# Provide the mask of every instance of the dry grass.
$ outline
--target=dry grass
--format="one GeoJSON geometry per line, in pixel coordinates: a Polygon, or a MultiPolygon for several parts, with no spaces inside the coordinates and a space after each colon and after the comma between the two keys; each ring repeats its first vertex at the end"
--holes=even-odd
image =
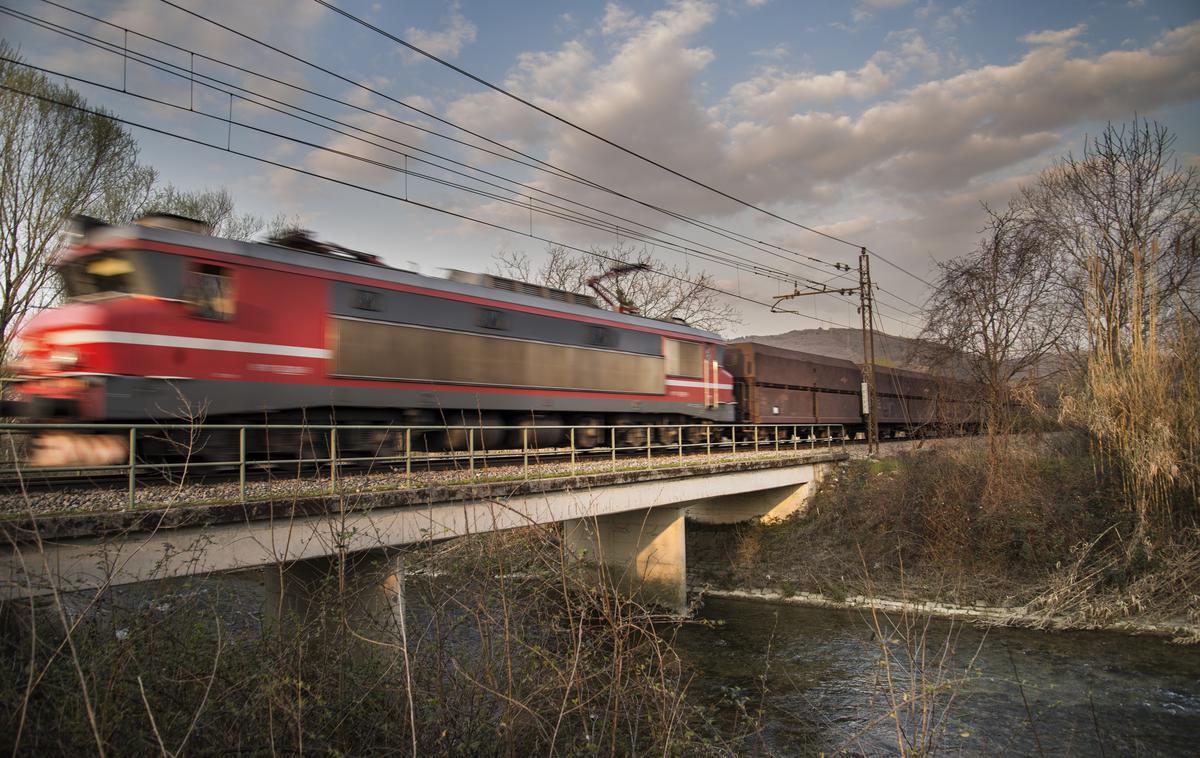
{"type": "MultiPolygon", "coordinates": [[[[264,617],[253,584],[197,578],[133,590],[108,590],[100,600],[63,594],[69,614],[62,622],[43,607],[14,603],[5,608],[0,681],[0,731],[13,754],[159,753],[251,753],[515,755],[594,754],[726,755],[735,752],[688,697],[689,675],[670,646],[671,626],[657,627],[651,611],[587,580],[569,564],[554,526],[472,537],[413,550],[403,555],[406,606],[398,629],[391,614],[367,618],[362,612],[379,583],[349,580],[364,577],[363,556],[343,556],[312,590],[308,612],[264,617]],[[79,675],[63,645],[66,627],[78,652],[79,675]]],[[[396,553],[378,553],[380,580],[395,579],[396,553]]]]}
{"type": "Polygon", "coordinates": [[[984,496],[989,476],[989,451],[981,439],[952,448],[914,451],[892,459],[852,462],[828,477],[807,510],[777,525],[743,526],[724,554],[710,556],[692,566],[700,581],[729,587],[820,592],[835,600],[852,594],[972,604],[1028,606],[1043,625],[1106,626],[1128,619],[1195,627],[1200,620],[1200,529],[1180,529],[1159,539],[1155,550],[1128,552],[1129,539],[1137,530],[1137,515],[1129,509],[1118,473],[1097,464],[1086,437],[1064,433],[1044,438],[1022,437],[1009,442],[1004,465],[1007,498],[1001,503],[984,496]]]}
{"type": "Polygon", "coordinates": [[[1164,544],[1152,554],[1143,553],[1131,564],[1123,540],[1106,540],[1107,534],[1075,547],[1072,558],[1033,589],[1032,597],[1026,604],[1026,612],[1036,617],[1035,625],[1043,627],[1103,628],[1131,619],[1191,630],[1176,637],[1175,642],[1194,644],[1200,643],[1200,557],[1200,530],[1193,529],[1164,544]]]}
{"type": "Polygon", "coordinates": [[[1148,260],[1135,249],[1129,272],[1119,278],[1119,287],[1105,287],[1097,264],[1093,266],[1087,313],[1090,348],[1086,376],[1080,386],[1065,393],[1062,404],[1063,421],[1078,425],[1090,434],[1101,461],[1119,474],[1128,506],[1137,517],[1137,527],[1128,544],[1130,551],[1154,548],[1155,542],[1177,528],[1195,523],[1200,495],[1200,343],[1195,319],[1187,309],[1169,308],[1158,301],[1153,284],[1159,249],[1154,245],[1148,260]]]}
{"type": "Polygon", "coordinates": [[[953,592],[971,577],[988,600],[1002,600],[1004,594],[1052,569],[1077,543],[1113,525],[1113,500],[1106,495],[1106,481],[1098,480],[1084,441],[1061,435],[1042,439],[1023,438],[1008,445],[1005,464],[1007,497],[1001,504],[983,497],[992,467],[988,447],[980,438],[956,446],[914,451],[879,461],[859,461],[844,465],[826,480],[807,509],[778,526],[746,526],[731,562],[737,580],[754,587],[784,580],[835,596],[861,590],[866,579],[858,551],[867,557],[865,569],[879,585],[899,584],[901,566],[906,567],[908,585],[914,590],[953,592]]]}

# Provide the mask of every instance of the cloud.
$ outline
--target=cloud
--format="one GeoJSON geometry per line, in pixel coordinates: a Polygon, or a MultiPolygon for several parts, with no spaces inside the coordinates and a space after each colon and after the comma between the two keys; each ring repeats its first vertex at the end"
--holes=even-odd
{"type": "Polygon", "coordinates": [[[790,55],[790,50],[787,44],[782,43],[769,47],[755,50],[750,54],[755,57],[767,60],[778,60],[786,58],[790,55]]]}
{"type": "MultiPolygon", "coordinates": [[[[516,64],[502,82],[505,88],[548,109],[561,107],[562,103],[579,96],[596,62],[593,54],[580,40],[570,40],[557,50],[524,52],[518,56],[516,64]]],[[[510,142],[516,147],[531,144],[545,135],[549,125],[543,116],[501,94],[489,91],[463,96],[448,106],[448,117],[457,123],[468,124],[488,123],[493,126],[487,130],[489,135],[510,142]]]]}
{"type": "MultiPolygon", "coordinates": [[[[1136,51],[1113,51],[1093,58],[1071,57],[1063,47],[1036,47],[1010,66],[984,66],[944,79],[930,81],[869,106],[856,115],[825,110],[764,111],[766,118],[746,119],[730,127],[731,151],[742,170],[759,176],[777,166],[791,174],[822,180],[847,179],[871,167],[913,167],[912,189],[930,191],[959,185],[967,176],[960,170],[927,171],[924,167],[939,164],[938,155],[951,154],[984,172],[1004,167],[1006,158],[1015,162],[1052,143],[1047,133],[1093,119],[1122,118],[1136,110],[1145,112],[1162,105],[1194,98],[1200,93],[1200,26],[1199,22],[1167,33],[1151,47],[1136,51]]],[[[755,96],[769,99],[773,92],[761,90],[755,96]]]]}
{"type": "MultiPolygon", "coordinates": [[[[412,121],[412,113],[399,108],[394,112],[367,102],[375,113],[352,112],[342,115],[339,120],[370,133],[366,134],[359,133],[357,138],[343,134],[329,133],[323,143],[325,150],[310,150],[302,160],[304,168],[315,173],[336,178],[343,181],[370,186],[401,186],[405,178],[399,171],[406,167],[412,171],[428,172],[429,168],[417,160],[405,160],[404,154],[413,152],[401,144],[422,148],[426,140],[423,134],[396,121],[412,121]]],[[[403,99],[416,107],[428,108],[429,102],[420,96],[403,99]]],[[[349,94],[345,99],[354,99],[349,94]]]]}
{"type": "MultiPolygon", "coordinates": [[[[902,90],[895,87],[903,74],[937,69],[939,57],[914,30],[900,33],[856,70],[825,72],[792,72],[769,67],[731,88],[719,109],[702,106],[698,92],[700,78],[713,59],[711,51],[693,45],[692,38],[714,20],[712,4],[686,1],[644,18],[629,17],[611,5],[607,23],[619,16],[625,38],[604,62],[577,39],[553,52],[523,54],[508,80],[551,110],[669,165],[759,203],[823,202],[819,186],[871,179],[876,186],[905,187],[914,192],[943,192],[964,186],[977,177],[1015,165],[1058,145],[1060,131],[1090,119],[1118,118],[1200,95],[1200,23],[1174,30],[1148,48],[1077,58],[1061,45],[1039,44],[1011,65],[979,67],[902,90]],[[842,109],[856,101],[864,103],[859,112],[842,109]]],[[[569,129],[548,129],[525,109],[487,95],[462,98],[451,107],[454,118],[484,117],[578,173],[620,186],[638,186],[643,194],[693,214],[731,208],[727,202],[713,198],[569,129]]]]}
{"type": "Polygon", "coordinates": [[[1021,40],[1031,45],[1062,46],[1073,44],[1077,39],[1088,28],[1084,22],[1073,27],[1061,30],[1045,30],[1027,34],[1021,40]]]}
{"type": "MultiPolygon", "coordinates": [[[[687,0],[642,17],[614,10],[607,17],[611,36],[601,38],[587,32],[553,50],[521,54],[505,82],[547,109],[687,175],[806,224],[845,232],[849,239],[892,252],[895,261],[924,276],[931,262],[968,251],[981,224],[980,200],[1000,204],[1073,133],[1095,120],[1119,119],[1200,97],[1200,22],[1175,29],[1139,49],[1087,54],[1069,44],[1071,36],[1057,32],[1059,44],[1044,35],[1014,62],[947,71],[947,58],[914,29],[896,33],[859,65],[840,71],[801,71],[766,65],[713,100],[703,88],[715,54],[696,42],[718,17],[715,3],[687,0]]],[[[846,254],[802,232],[781,233],[779,225],[492,93],[459,98],[449,110],[457,122],[489,124],[487,129],[572,172],[680,212],[753,229],[756,238],[819,255],[846,254]]],[[[608,207],[661,228],[663,218],[544,175],[533,176],[537,186],[608,207]]],[[[540,230],[582,243],[610,244],[612,238],[537,219],[540,230]]],[[[529,214],[494,205],[475,210],[486,217],[525,228],[529,214]]],[[[892,285],[915,302],[921,295],[909,285],[892,285]]]]}
{"type": "Polygon", "coordinates": [[[970,0],[945,10],[933,0],[929,0],[926,4],[916,9],[913,16],[920,21],[930,23],[933,30],[939,34],[944,35],[952,34],[961,26],[969,22],[974,15],[976,0],[970,0]]]}
{"type": "Polygon", "coordinates": [[[458,5],[454,3],[451,7],[448,25],[441,30],[425,30],[410,26],[406,31],[407,39],[414,45],[438,57],[453,58],[459,54],[463,46],[474,41],[476,37],[477,27],[463,15],[458,5]]]}
{"type": "Polygon", "coordinates": [[[743,116],[762,117],[785,115],[798,106],[828,104],[844,99],[865,100],[881,95],[892,88],[908,73],[913,70],[932,71],[939,66],[939,57],[914,29],[891,33],[887,39],[896,46],[894,50],[883,50],[876,53],[858,69],[853,71],[840,70],[827,73],[792,71],[771,67],[765,68],[751,78],[735,85],[730,90],[727,107],[743,116]]]}
{"type": "Polygon", "coordinates": [[[636,28],[640,22],[636,15],[631,10],[616,3],[610,3],[606,5],[605,12],[600,28],[601,33],[605,35],[619,34],[636,28]]]}
{"type": "MultiPolygon", "coordinates": [[[[196,53],[195,70],[264,90],[263,80],[205,63],[201,55],[220,61],[233,61],[252,70],[270,71],[280,78],[302,83],[309,72],[305,66],[200,19],[151,0],[123,0],[104,16],[115,26],[89,22],[70,12],[50,6],[42,7],[37,14],[53,22],[94,35],[119,48],[127,43],[118,27],[129,28],[128,43],[130,51],[141,52],[186,67],[192,64],[182,53],[174,53],[140,35],[154,37],[196,53]]],[[[316,4],[295,5],[288,0],[262,0],[262,2],[223,5],[219,12],[205,9],[196,13],[242,32],[251,38],[292,50],[291,40],[307,39],[327,16],[325,10],[316,4]]],[[[112,72],[120,79],[123,70],[119,57],[91,46],[68,44],[59,46],[43,60],[68,72],[110,81],[112,72]]],[[[131,83],[146,84],[153,80],[144,67],[131,63],[128,67],[131,83]]],[[[183,89],[172,82],[171,91],[183,89]]],[[[161,96],[160,92],[140,93],[161,96]]]]}
{"type": "Polygon", "coordinates": [[[908,4],[912,0],[859,0],[852,12],[852,17],[857,23],[871,18],[878,12],[884,10],[891,10],[908,4]]]}
{"type": "Polygon", "coordinates": [[[974,178],[1036,156],[1061,142],[1059,136],[1052,132],[1039,132],[1010,137],[978,134],[972,134],[939,150],[915,150],[906,152],[884,161],[878,167],[877,181],[900,190],[919,188],[945,189],[964,185],[974,178]]]}

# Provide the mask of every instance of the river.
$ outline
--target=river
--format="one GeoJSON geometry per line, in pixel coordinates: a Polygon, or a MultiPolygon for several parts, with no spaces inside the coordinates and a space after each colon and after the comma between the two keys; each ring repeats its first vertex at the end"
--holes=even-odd
{"type": "Polygon", "coordinates": [[[747,743],[750,753],[788,755],[844,750],[871,755],[895,753],[901,739],[912,747],[933,744],[940,752],[973,755],[1196,755],[1200,750],[1200,648],[1175,645],[1164,639],[1097,632],[1055,632],[978,627],[915,616],[878,617],[879,635],[870,613],[710,598],[698,615],[699,624],[686,625],[677,633],[677,650],[696,673],[690,693],[694,701],[712,704],[721,726],[732,734],[746,723],[745,715],[761,710],[761,731],[747,743]],[[901,716],[898,730],[890,692],[901,716]]]}

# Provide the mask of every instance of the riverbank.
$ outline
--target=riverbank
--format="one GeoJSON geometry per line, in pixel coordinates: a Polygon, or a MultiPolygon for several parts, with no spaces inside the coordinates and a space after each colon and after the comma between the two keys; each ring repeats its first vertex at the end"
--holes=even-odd
{"type": "Polygon", "coordinates": [[[689,526],[689,585],[707,594],[834,608],[863,608],[918,613],[982,623],[1045,629],[1098,629],[1169,637],[1178,643],[1200,643],[1200,529],[1181,527],[1134,542],[1134,520],[1123,499],[1121,483],[1094,460],[1085,441],[1067,434],[1009,439],[999,477],[983,439],[957,440],[954,445],[918,447],[884,459],[851,461],[831,472],[805,509],[780,522],[720,528],[689,526]]]}
{"type": "Polygon", "coordinates": [[[1200,628],[1181,621],[1152,621],[1130,618],[1105,625],[1082,626],[1070,617],[1046,616],[1029,612],[1027,608],[990,606],[980,603],[966,605],[928,600],[907,600],[885,597],[855,595],[839,599],[812,592],[799,591],[790,594],[779,590],[743,590],[704,588],[695,593],[693,603],[703,606],[706,598],[742,600],[807,607],[846,610],[866,609],[890,613],[913,614],[986,625],[1065,631],[1099,631],[1171,638],[1172,642],[1195,643],[1200,639],[1200,628]]]}

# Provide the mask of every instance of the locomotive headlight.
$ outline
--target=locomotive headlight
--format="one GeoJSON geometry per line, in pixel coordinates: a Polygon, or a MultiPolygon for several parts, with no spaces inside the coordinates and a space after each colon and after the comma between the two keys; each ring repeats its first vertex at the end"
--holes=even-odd
{"type": "Polygon", "coordinates": [[[71,347],[56,347],[49,353],[49,362],[57,369],[68,369],[76,367],[79,362],[79,351],[71,347]]]}

